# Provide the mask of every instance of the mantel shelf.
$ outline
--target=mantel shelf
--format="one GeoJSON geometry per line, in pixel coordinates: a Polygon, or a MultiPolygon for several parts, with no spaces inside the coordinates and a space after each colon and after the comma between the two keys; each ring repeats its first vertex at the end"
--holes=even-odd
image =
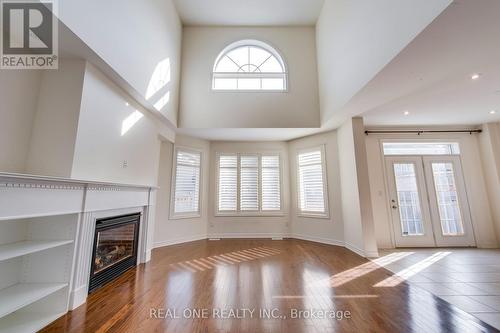
{"type": "Polygon", "coordinates": [[[6,316],[24,307],[37,301],[62,289],[69,285],[66,283],[20,283],[7,288],[0,290],[0,322],[2,317],[6,316]]]}
{"type": "Polygon", "coordinates": [[[23,241],[4,245],[0,245],[0,261],[6,260],[33,253],[57,247],[72,243],[73,243],[73,240],[45,240],[43,241],[31,240],[29,241],[23,241]]]}

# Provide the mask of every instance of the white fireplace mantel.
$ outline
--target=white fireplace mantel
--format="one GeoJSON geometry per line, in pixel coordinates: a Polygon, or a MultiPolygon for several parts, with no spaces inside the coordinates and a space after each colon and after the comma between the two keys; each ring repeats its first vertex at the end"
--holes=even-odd
{"type": "MultiPolygon", "coordinates": [[[[150,261],[153,235],[156,187],[149,185],[137,185],[101,182],[9,173],[0,173],[0,227],[7,222],[3,237],[0,237],[0,249],[4,246],[22,246],[22,238],[17,231],[13,231],[12,240],[5,234],[13,229],[12,223],[24,223],[43,234],[44,238],[50,237],[51,230],[42,230],[43,227],[54,228],[56,223],[73,223],[70,232],[66,232],[65,237],[70,244],[49,250],[55,253],[67,251],[59,254],[69,260],[65,267],[67,271],[64,275],[67,283],[63,290],[66,306],[56,314],[47,315],[47,321],[52,321],[65,312],[74,309],[84,303],[87,297],[96,219],[132,213],[141,213],[138,250],[138,264],[150,261]],[[48,224],[32,222],[38,220],[48,221],[48,224]],[[35,223],[35,228],[29,223],[35,223]]],[[[0,313],[0,329],[4,325],[10,325],[31,310],[28,306],[26,310],[16,308],[3,318],[0,313]]],[[[10,288],[26,281],[1,281],[6,279],[0,273],[0,294],[4,288],[10,288]]],[[[25,238],[37,238],[31,230],[25,238]]],[[[2,267],[4,271],[10,267],[11,263],[4,263],[2,267]]],[[[22,256],[20,260],[28,261],[33,259],[22,256]]]]}

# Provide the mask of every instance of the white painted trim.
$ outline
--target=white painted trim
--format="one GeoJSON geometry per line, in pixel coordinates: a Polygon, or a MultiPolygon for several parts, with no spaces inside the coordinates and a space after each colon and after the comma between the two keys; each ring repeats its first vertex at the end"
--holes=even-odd
{"type": "Polygon", "coordinates": [[[365,253],[365,251],[350,243],[347,242],[346,241],[344,246],[351,251],[363,257],[367,257],[365,253]]]}
{"type": "Polygon", "coordinates": [[[209,234],[208,237],[209,238],[232,239],[230,238],[241,239],[265,238],[271,239],[274,238],[289,238],[287,234],[267,233],[225,233],[223,234],[209,234]]]}
{"type": "Polygon", "coordinates": [[[86,284],[75,289],[70,292],[69,309],[70,311],[75,309],[79,307],[81,305],[85,303],[88,295],[88,285],[86,284]]]}
{"type": "Polygon", "coordinates": [[[365,258],[370,258],[379,257],[378,252],[370,252],[366,253],[362,250],[351,244],[340,240],[334,240],[325,238],[300,235],[294,234],[290,235],[286,234],[258,233],[226,233],[224,234],[219,234],[199,235],[197,236],[180,238],[154,243],[154,248],[158,248],[172,245],[176,245],[206,239],[210,240],[233,239],[287,239],[296,239],[314,242],[328,245],[344,247],[353,252],[365,258]]]}
{"type": "Polygon", "coordinates": [[[290,238],[296,239],[314,242],[324,244],[345,247],[345,242],[340,240],[336,240],[320,237],[312,237],[310,236],[293,234],[290,238]]]}
{"type": "Polygon", "coordinates": [[[207,235],[198,235],[194,236],[184,237],[157,242],[156,241],[153,245],[153,249],[154,249],[167,246],[174,245],[191,242],[195,241],[204,240],[208,238],[207,235]]]}

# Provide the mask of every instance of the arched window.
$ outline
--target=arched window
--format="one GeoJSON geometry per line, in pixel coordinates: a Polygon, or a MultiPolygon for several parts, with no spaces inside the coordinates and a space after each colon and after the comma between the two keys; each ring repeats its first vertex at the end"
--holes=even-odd
{"type": "Polygon", "coordinates": [[[255,40],[242,40],[227,46],[220,54],[217,58],[213,70],[213,79],[212,86],[213,90],[229,90],[252,91],[266,90],[267,91],[287,91],[287,75],[285,63],[277,51],[265,43],[255,40]]]}

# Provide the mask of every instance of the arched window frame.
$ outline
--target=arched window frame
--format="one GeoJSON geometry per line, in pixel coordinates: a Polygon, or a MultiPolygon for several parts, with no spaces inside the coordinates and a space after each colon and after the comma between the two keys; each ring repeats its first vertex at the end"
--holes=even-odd
{"type": "Polygon", "coordinates": [[[220,52],[215,61],[212,71],[212,90],[219,92],[288,92],[288,72],[286,63],[280,53],[273,47],[267,43],[259,40],[246,39],[234,42],[227,46],[220,52]],[[236,49],[241,47],[253,47],[260,48],[268,52],[278,61],[282,68],[282,72],[254,72],[250,73],[246,72],[230,72],[226,73],[220,72],[216,72],[216,69],[219,63],[227,54],[236,49]],[[283,89],[225,89],[215,89],[215,79],[217,78],[283,78],[283,89]]]}

